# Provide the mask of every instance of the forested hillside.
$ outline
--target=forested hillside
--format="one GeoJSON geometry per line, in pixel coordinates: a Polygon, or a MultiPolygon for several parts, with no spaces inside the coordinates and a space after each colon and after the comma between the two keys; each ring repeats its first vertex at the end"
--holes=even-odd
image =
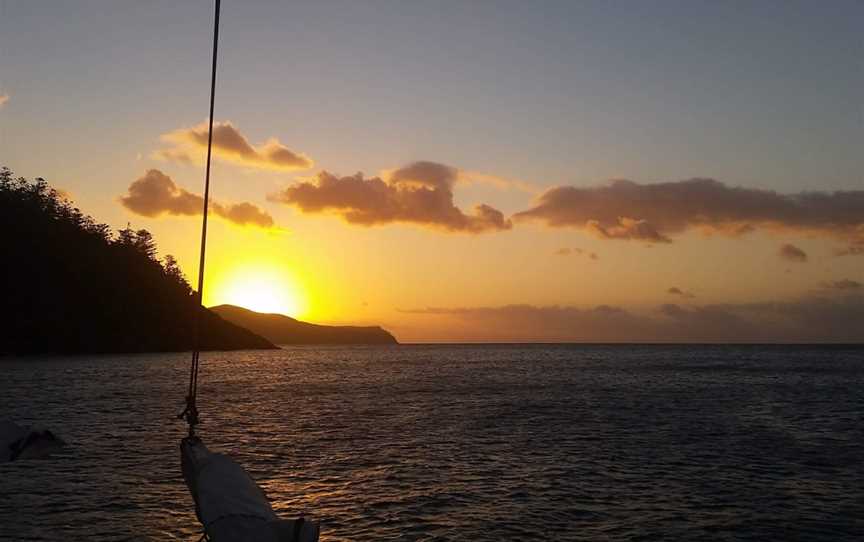
{"type": "MultiPolygon", "coordinates": [[[[44,180],[16,178],[8,168],[0,171],[0,246],[3,256],[0,296],[3,301],[4,322],[0,328],[0,353],[80,353],[178,351],[191,349],[193,312],[196,308],[195,295],[171,255],[159,260],[155,240],[147,230],[127,228],[116,232],[83,213],[44,180]]],[[[201,322],[201,349],[220,350],[274,347],[270,342],[205,310],[201,322]]]]}

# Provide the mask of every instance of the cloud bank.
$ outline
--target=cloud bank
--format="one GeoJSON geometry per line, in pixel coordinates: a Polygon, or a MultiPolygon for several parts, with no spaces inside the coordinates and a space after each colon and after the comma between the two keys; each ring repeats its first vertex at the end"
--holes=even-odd
{"type": "Polygon", "coordinates": [[[861,240],[843,249],[838,249],[835,253],[836,256],[859,256],[864,255],[864,240],[861,240]]]}
{"type": "Polygon", "coordinates": [[[864,296],[856,293],[843,296],[814,296],[786,302],[687,306],[666,304],[649,313],[635,313],[622,308],[604,305],[593,307],[511,305],[499,307],[450,308],[432,308],[402,311],[437,319],[438,325],[448,328],[448,337],[454,340],[518,342],[623,342],[842,343],[860,343],[864,334],[864,296]]]}
{"type": "Polygon", "coordinates": [[[328,213],[338,215],[348,223],[367,226],[395,223],[410,223],[454,232],[479,233],[511,229],[512,224],[500,211],[484,204],[475,207],[472,214],[466,214],[454,204],[453,187],[460,175],[457,169],[438,163],[422,161],[413,163],[392,172],[386,180],[377,177],[365,178],[360,172],[353,176],[340,177],[322,170],[315,181],[297,183],[269,197],[270,200],[293,206],[305,213],[328,213]]]}
{"type": "Polygon", "coordinates": [[[806,192],[783,194],[772,191],[728,186],[716,180],[697,178],[690,180],[652,184],[641,184],[626,180],[617,180],[602,186],[583,188],[571,186],[555,187],[542,194],[532,208],[516,214],[513,219],[520,221],[538,221],[552,227],[567,227],[584,230],[602,239],[636,240],[652,243],[669,243],[672,236],[692,230],[735,237],[759,229],[778,232],[790,232],[831,237],[856,244],[864,244],[864,191],[806,192]]]}
{"type": "MultiPolygon", "coordinates": [[[[265,169],[288,171],[309,169],[315,164],[310,158],[301,153],[293,151],[275,138],[271,138],[259,146],[252,145],[244,135],[228,121],[213,123],[213,145],[214,157],[244,166],[265,169]]],[[[160,136],[162,140],[172,145],[172,147],[155,152],[157,158],[183,163],[201,163],[205,158],[208,139],[208,126],[206,122],[193,127],[180,129],[160,136]]]]}
{"type": "MultiPolygon", "coordinates": [[[[119,198],[120,203],[133,213],[147,217],[157,217],[162,215],[187,216],[201,215],[203,210],[203,197],[181,188],[168,176],[156,169],[146,171],[144,176],[136,180],[129,186],[127,194],[119,198]]],[[[274,226],[274,220],[268,213],[252,203],[246,202],[231,204],[224,204],[211,200],[210,209],[216,215],[232,223],[243,226],[255,226],[263,228],[270,228],[274,226]]]]}
{"type": "Polygon", "coordinates": [[[849,279],[842,279],[838,280],[830,281],[822,283],[823,288],[831,290],[841,290],[839,291],[858,290],[864,288],[863,284],[857,281],[849,279]]]}

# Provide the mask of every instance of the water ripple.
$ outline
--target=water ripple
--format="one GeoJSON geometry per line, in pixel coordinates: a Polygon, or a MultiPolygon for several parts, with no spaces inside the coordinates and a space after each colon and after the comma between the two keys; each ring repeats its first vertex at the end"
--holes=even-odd
{"type": "MultiPolygon", "coordinates": [[[[280,351],[211,353],[202,356],[201,398],[205,439],[211,447],[233,454],[260,483],[281,515],[312,514],[322,519],[322,540],[860,540],[864,533],[864,350],[835,348],[730,347],[404,346],[393,348],[293,348],[280,351]]],[[[178,446],[184,427],[174,420],[182,401],[188,355],[164,354],[7,361],[0,365],[0,413],[12,420],[51,426],[71,444],[54,459],[0,464],[0,540],[198,540],[200,530],[180,476],[178,446]]]]}

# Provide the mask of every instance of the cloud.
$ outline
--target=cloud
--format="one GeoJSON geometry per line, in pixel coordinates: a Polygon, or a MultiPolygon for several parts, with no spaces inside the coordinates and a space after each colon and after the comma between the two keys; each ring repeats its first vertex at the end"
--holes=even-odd
{"type": "Polygon", "coordinates": [[[669,243],[672,241],[667,237],[659,233],[652,225],[645,220],[638,220],[626,217],[618,217],[617,224],[611,225],[602,225],[598,220],[588,220],[584,228],[598,237],[608,239],[640,240],[652,243],[669,243]]]}
{"type": "Polygon", "coordinates": [[[845,248],[835,251],[835,256],[857,256],[864,255],[864,242],[858,242],[860,243],[853,244],[845,248]]]}
{"type": "Polygon", "coordinates": [[[595,307],[512,305],[497,307],[433,308],[403,311],[437,320],[438,328],[445,329],[449,339],[466,341],[585,342],[725,342],[813,343],[828,342],[860,343],[864,334],[864,295],[852,294],[838,297],[807,297],[791,301],[742,304],[721,304],[684,307],[674,304],[665,304],[650,312],[638,313],[619,307],[603,305],[595,307]]]}
{"type": "Polygon", "coordinates": [[[305,213],[330,213],[338,215],[348,223],[366,226],[380,225],[392,223],[412,223],[453,232],[478,233],[511,229],[512,225],[500,211],[484,204],[476,206],[472,214],[467,214],[453,204],[453,187],[458,177],[458,170],[439,163],[420,161],[391,172],[386,181],[376,177],[366,178],[360,173],[342,178],[322,170],[315,180],[296,183],[275,194],[270,195],[268,199],[296,207],[305,213]]]}
{"type": "Polygon", "coordinates": [[[758,229],[777,232],[790,232],[833,237],[864,244],[864,191],[842,191],[828,192],[808,191],[791,194],[782,194],[772,191],[728,186],[716,180],[698,178],[684,181],[652,184],[641,184],[626,180],[617,180],[601,186],[591,187],[560,186],[548,190],[540,196],[533,207],[515,215],[513,219],[524,221],[535,220],[552,227],[569,227],[583,230],[603,239],[619,239],[663,243],[671,241],[671,237],[691,230],[736,237],[758,229]]]}
{"type": "Polygon", "coordinates": [[[791,262],[802,263],[806,263],[808,260],[808,255],[801,249],[791,244],[784,244],[779,248],[778,254],[780,258],[791,262]]]}
{"type": "Polygon", "coordinates": [[[672,309],[668,306],[660,312],[672,320],[673,325],[681,327],[679,334],[698,340],[725,342],[788,342],[792,343],[811,342],[836,342],[859,343],[864,332],[864,297],[857,294],[836,299],[814,296],[791,301],[742,304],[724,304],[672,309]]]}
{"type": "MultiPolygon", "coordinates": [[[[165,214],[179,216],[192,216],[201,215],[203,208],[203,198],[180,187],[168,176],[156,169],[150,169],[140,178],[131,183],[127,194],[119,198],[121,204],[133,213],[148,217],[157,217],[165,214]]],[[[251,203],[245,202],[233,204],[225,204],[211,200],[210,209],[216,215],[232,223],[243,226],[249,225],[264,228],[273,228],[274,219],[265,211],[251,203]]]]}
{"type": "Polygon", "coordinates": [[[219,216],[228,221],[238,225],[251,225],[263,228],[272,228],[274,225],[274,221],[271,215],[254,204],[247,202],[243,202],[235,204],[221,204],[213,201],[212,206],[213,211],[219,216]]]}
{"type": "Polygon", "coordinates": [[[860,282],[848,279],[843,279],[839,280],[829,281],[822,283],[822,287],[826,289],[835,290],[845,291],[854,290],[860,290],[864,286],[860,282]]]}
{"type": "Polygon", "coordinates": [[[580,248],[573,248],[565,247],[559,249],[555,251],[555,255],[563,256],[567,256],[572,254],[581,255],[585,255],[589,258],[593,260],[598,260],[599,258],[597,254],[593,252],[587,252],[580,248]]]}
{"type": "MultiPolygon", "coordinates": [[[[263,169],[288,171],[309,169],[315,164],[310,158],[301,153],[293,151],[273,137],[258,146],[252,145],[244,135],[229,121],[213,123],[213,157],[245,166],[263,169]]],[[[206,152],[208,137],[208,126],[206,122],[193,127],[179,129],[161,136],[162,140],[174,146],[156,151],[155,156],[160,159],[187,164],[203,162],[206,152]]]]}
{"type": "Polygon", "coordinates": [[[8,94],[0,94],[0,108],[1,108],[9,101],[10,97],[8,94]]]}
{"type": "MultiPolygon", "coordinates": [[[[459,183],[467,185],[474,184],[481,184],[490,186],[502,191],[518,191],[534,194],[536,194],[541,190],[531,183],[517,179],[508,178],[481,172],[453,168],[455,171],[455,180],[459,183]]],[[[396,169],[386,169],[381,172],[380,177],[388,181],[398,168],[396,169]]]]}
{"type": "Polygon", "coordinates": [[[681,290],[680,288],[674,286],[667,289],[667,294],[673,295],[680,296],[684,298],[694,298],[695,296],[694,294],[688,291],[681,290]]]}

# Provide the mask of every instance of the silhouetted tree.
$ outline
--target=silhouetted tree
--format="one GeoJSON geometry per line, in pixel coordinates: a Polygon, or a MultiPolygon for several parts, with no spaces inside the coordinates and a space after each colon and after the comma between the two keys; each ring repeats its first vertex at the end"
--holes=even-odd
{"type": "MultiPolygon", "coordinates": [[[[0,353],[62,353],[185,350],[191,347],[191,321],[196,305],[191,289],[174,258],[166,255],[164,266],[156,257],[157,247],[152,235],[144,229],[133,230],[130,225],[113,235],[110,228],[86,215],[39,177],[32,182],[22,178],[15,178],[9,169],[0,170],[0,247],[4,259],[0,286],[6,323],[0,327],[0,353]]],[[[201,336],[203,348],[219,349],[271,347],[269,342],[205,310],[201,336]]]]}
{"type": "Polygon", "coordinates": [[[163,265],[166,276],[179,286],[187,296],[192,294],[192,290],[185,276],[179,266],[174,256],[169,254],[164,257],[164,261],[163,265]]]}
{"type": "Polygon", "coordinates": [[[157,250],[155,242],[151,234],[145,229],[141,229],[135,232],[134,248],[143,255],[144,255],[151,260],[156,261],[156,256],[157,250]]]}
{"type": "Polygon", "coordinates": [[[118,231],[117,239],[116,240],[116,244],[126,247],[130,247],[134,246],[136,238],[136,234],[134,230],[132,230],[131,225],[127,223],[127,227],[118,231]]]}

